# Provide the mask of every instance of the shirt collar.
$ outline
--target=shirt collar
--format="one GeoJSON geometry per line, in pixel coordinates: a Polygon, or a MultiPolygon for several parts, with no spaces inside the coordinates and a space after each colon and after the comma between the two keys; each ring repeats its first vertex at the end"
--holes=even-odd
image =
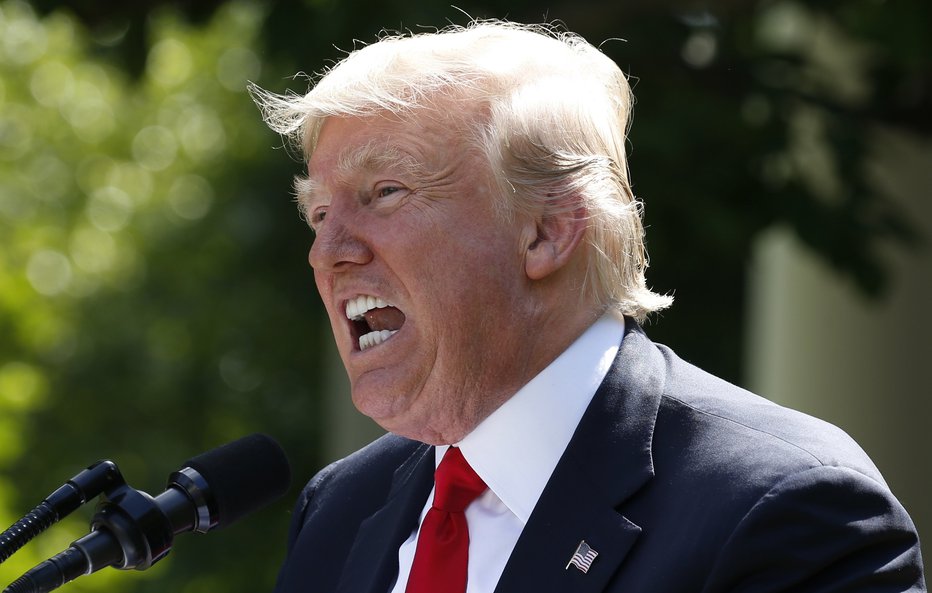
{"type": "MultiPolygon", "coordinates": [[[[624,319],[613,313],[607,313],[592,325],[564,352],[457,444],[472,467],[498,497],[525,525],[551,475],[569,442],[582,416],[607,373],[618,351],[624,332],[624,319]]],[[[448,446],[437,446],[435,459],[438,464],[448,446]]]]}

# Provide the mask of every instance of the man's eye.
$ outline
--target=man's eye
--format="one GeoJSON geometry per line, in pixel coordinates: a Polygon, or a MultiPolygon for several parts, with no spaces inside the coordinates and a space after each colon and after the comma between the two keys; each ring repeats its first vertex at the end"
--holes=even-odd
{"type": "Polygon", "coordinates": [[[326,215],[326,209],[322,208],[318,208],[312,212],[309,218],[309,222],[311,226],[315,228],[322,223],[326,215]]]}
{"type": "Polygon", "coordinates": [[[402,188],[395,186],[387,186],[378,189],[376,193],[379,198],[386,197],[401,190],[402,188]]]}

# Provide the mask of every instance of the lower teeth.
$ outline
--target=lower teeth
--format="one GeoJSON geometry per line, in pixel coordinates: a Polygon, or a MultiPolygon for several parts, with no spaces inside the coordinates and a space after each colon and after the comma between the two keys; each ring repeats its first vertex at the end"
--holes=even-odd
{"type": "Polygon", "coordinates": [[[381,343],[396,333],[397,333],[397,330],[381,330],[379,331],[374,331],[364,335],[359,338],[359,346],[360,350],[364,350],[381,343]]]}

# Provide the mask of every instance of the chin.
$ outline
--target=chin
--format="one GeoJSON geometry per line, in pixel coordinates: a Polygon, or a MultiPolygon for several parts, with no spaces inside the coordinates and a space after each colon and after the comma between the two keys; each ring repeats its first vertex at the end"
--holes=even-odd
{"type": "Polygon", "coordinates": [[[398,423],[398,419],[404,417],[407,406],[396,396],[388,395],[392,392],[387,389],[354,389],[352,391],[352,401],[357,410],[368,417],[387,430],[393,431],[391,426],[398,423]]]}

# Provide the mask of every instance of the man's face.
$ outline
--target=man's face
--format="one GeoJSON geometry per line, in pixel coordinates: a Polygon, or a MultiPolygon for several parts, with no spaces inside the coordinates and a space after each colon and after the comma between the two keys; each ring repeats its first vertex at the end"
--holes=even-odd
{"type": "Polygon", "coordinates": [[[308,182],[299,184],[299,198],[317,235],[309,256],[341,356],[349,376],[354,404],[388,430],[427,442],[454,442],[462,437],[529,379],[525,345],[533,340],[525,321],[532,318],[534,305],[524,263],[525,250],[534,239],[533,221],[506,222],[495,214],[496,186],[483,158],[467,146],[454,124],[421,116],[412,122],[389,117],[329,118],[322,127],[317,144],[308,163],[308,182]]]}

